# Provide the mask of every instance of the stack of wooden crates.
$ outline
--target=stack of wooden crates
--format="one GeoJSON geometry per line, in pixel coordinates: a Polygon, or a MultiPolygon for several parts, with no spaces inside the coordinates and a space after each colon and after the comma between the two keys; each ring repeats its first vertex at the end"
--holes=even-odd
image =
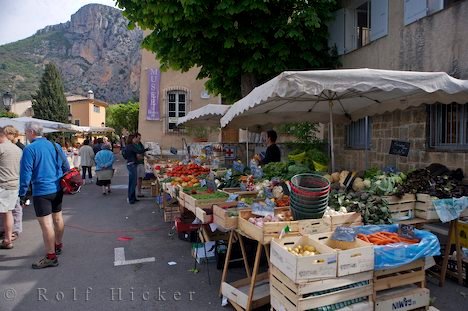
{"type": "Polygon", "coordinates": [[[336,310],[350,306],[359,307],[359,310],[373,310],[373,282],[374,252],[372,244],[357,240],[355,247],[337,251],[330,238],[331,233],[297,237],[289,237],[279,240],[273,240],[271,244],[270,267],[270,285],[271,305],[273,310],[336,310]],[[319,254],[312,256],[298,256],[291,253],[288,248],[293,249],[299,245],[304,246],[313,246],[319,254]]]}

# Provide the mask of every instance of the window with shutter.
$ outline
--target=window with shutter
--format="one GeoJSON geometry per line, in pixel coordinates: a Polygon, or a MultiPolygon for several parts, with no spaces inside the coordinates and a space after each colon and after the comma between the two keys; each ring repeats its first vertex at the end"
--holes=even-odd
{"type": "Polygon", "coordinates": [[[373,41],[382,37],[388,34],[388,0],[372,0],[371,7],[371,23],[370,40],[373,41]]]}

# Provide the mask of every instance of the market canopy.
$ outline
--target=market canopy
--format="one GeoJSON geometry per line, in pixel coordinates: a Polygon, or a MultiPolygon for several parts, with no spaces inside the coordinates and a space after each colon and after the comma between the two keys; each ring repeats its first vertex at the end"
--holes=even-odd
{"type": "Polygon", "coordinates": [[[86,133],[97,134],[110,133],[115,131],[114,129],[110,127],[96,126],[89,126],[91,127],[83,126],[76,126],[76,129],[80,132],[86,133]]]}
{"type": "MultiPolygon", "coordinates": [[[[0,126],[3,127],[4,127],[9,125],[14,127],[21,133],[19,134],[24,134],[25,132],[25,126],[27,122],[23,122],[17,121],[12,118],[0,118],[0,126]]],[[[44,133],[59,132],[59,130],[46,127],[43,128],[44,132],[44,133]]]]}
{"type": "Polygon", "coordinates": [[[182,125],[180,124],[188,125],[215,126],[219,127],[221,118],[228,110],[231,107],[227,105],[213,104],[209,104],[201,108],[191,111],[184,117],[178,119],[177,125],[182,125]]]}
{"type": "Polygon", "coordinates": [[[78,127],[72,124],[67,124],[59,122],[52,121],[33,118],[31,117],[19,117],[17,118],[12,118],[12,120],[25,124],[29,122],[34,122],[38,123],[45,129],[52,129],[56,132],[79,132],[79,131],[78,127]]]}
{"type": "MultiPolygon", "coordinates": [[[[368,116],[424,104],[440,103],[447,104],[454,102],[463,103],[468,102],[468,81],[455,79],[442,72],[427,72],[399,71],[368,69],[344,69],[342,70],[291,71],[284,72],[271,80],[256,88],[246,96],[232,105],[221,119],[221,127],[230,126],[242,128],[303,121],[318,122],[347,122],[368,116]]],[[[334,167],[333,138],[333,129],[331,125],[330,136],[330,141],[332,160],[332,170],[334,167]]]]}

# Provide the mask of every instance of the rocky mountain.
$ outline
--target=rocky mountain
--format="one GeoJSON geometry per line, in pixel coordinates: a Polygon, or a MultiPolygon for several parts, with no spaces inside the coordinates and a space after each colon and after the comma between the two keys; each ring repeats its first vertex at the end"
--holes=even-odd
{"type": "Polygon", "coordinates": [[[120,10],[99,4],[90,4],[83,7],[71,16],[71,20],[65,23],[46,27],[30,37],[16,42],[0,46],[0,93],[10,89],[16,96],[16,100],[25,100],[30,98],[37,88],[43,71],[44,65],[49,62],[54,62],[61,70],[66,92],[82,95],[86,94],[88,90],[93,90],[96,98],[112,103],[116,103],[138,99],[139,93],[139,88],[141,56],[140,45],[143,39],[143,33],[140,29],[131,30],[127,28],[128,20],[124,18],[120,10]]]}

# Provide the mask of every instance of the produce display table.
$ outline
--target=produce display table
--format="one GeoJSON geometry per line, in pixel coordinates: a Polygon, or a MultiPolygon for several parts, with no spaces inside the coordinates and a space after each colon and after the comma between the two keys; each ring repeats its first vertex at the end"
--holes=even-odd
{"type": "Polygon", "coordinates": [[[226,255],[224,267],[221,280],[220,294],[226,297],[233,307],[237,310],[251,310],[266,305],[270,303],[269,278],[268,272],[259,274],[258,272],[263,248],[269,263],[270,261],[270,257],[268,244],[258,243],[256,251],[254,265],[252,271],[250,269],[243,239],[244,238],[253,239],[239,230],[231,230],[226,255]],[[231,283],[226,282],[227,273],[234,241],[234,239],[238,241],[240,245],[247,278],[231,283]]]}

